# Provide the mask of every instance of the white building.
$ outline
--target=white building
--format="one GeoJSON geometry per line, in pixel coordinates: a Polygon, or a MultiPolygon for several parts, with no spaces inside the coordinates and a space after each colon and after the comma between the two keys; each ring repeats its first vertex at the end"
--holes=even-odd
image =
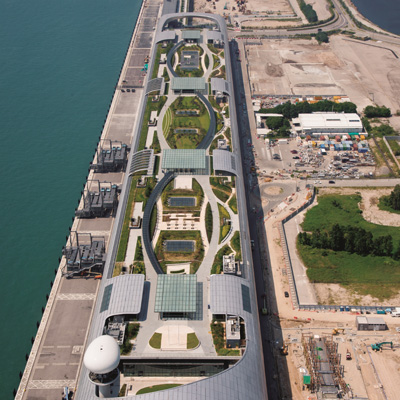
{"type": "Polygon", "coordinates": [[[298,118],[294,118],[292,121],[295,127],[296,132],[301,135],[311,135],[318,136],[322,134],[340,134],[359,133],[363,131],[363,126],[360,117],[354,113],[311,113],[309,114],[299,114],[298,118]]]}

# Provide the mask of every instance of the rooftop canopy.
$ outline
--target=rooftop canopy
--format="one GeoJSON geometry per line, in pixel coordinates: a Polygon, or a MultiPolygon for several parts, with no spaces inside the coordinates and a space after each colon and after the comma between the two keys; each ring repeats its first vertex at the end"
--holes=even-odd
{"type": "Polygon", "coordinates": [[[169,149],[163,150],[162,157],[162,169],[170,170],[173,169],[189,169],[193,170],[206,169],[206,151],[198,149],[169,149]]]}
{"type": "Polygon", "coordinates": [[[170,313],[192,313],[196,312],[197,286],[197,275],[166,275],[158,275],[157,280],[157,284],[155,304],[155,312],[170,313]]]}
{"type": "Polygon", "coordinates": [[[172,80],[171,85],[171,89],[174,90],[205,90],[205,81],[204,77],[193,78],[183,77],[173,77],[172,80]]]}
{"type": "Polygon", "coordinates": [[[201,32],[198,30],[185,30],[183,31],[182,32],[182,38],[185,39],[194,40],[192,39],[199,40],[201,36],[201,32]]]}

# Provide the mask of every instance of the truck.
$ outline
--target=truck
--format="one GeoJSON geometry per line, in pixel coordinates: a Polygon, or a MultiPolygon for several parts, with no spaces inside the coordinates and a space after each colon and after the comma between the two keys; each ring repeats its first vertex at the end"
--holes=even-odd
{"type": "Polygon", "coordinates": [[[396,307],[394,311],[392,311],[392,317],[400,317],[400,307],[396,307]]]}
{"type": "Polygon", "coordinates": [[[289,143],[289,139],[278,139],[278,143],[281,144],[287,144],[289,143]]]}

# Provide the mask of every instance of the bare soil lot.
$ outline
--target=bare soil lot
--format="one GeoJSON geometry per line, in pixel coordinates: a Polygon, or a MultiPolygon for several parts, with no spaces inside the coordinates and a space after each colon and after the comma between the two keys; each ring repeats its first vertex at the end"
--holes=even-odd
{"type": "Polygon", "coordinates": [[[324,20],[330,17],[330,13],[328,3],[324,0],[305,0],[305,4],[310,4],[316,12],[319,20],[324,20]]]}
{"type": "MultiPolygon", "coordinates": [[[[276,0],[272,1],[258,0],[248,0],[246,3],[246,10],[250,11],[253,14],[289,15],[293,14],[293,10],[288,0],[276,0]]],[[[243,15],[243,13],[238,11],[236,0],[219,0],[215,1],[215,10],[214,7],[214,0],[210,1],[202,0],[194,0],[194,12],[211,12],[223,15],[233,15],[231,16],[243,15]],[[232,10],[234,6],[236,10],[232,10]],[[225,3],[227,8],[225,10],[225,3]],[[210,11],[204,11],[208,9],[210,11]]]]}
{"type": "MultiPolygon", "coordinates": [[[[375,103],[385,105],[395,111],[400,109],[400,73],[399,62],[389,50],[378,47],[379,43],[373,42],[365,43],[352,40],[339,36],[330,36],[330,43],[320,45],[314,40],[263,40],[261,45],[246,46],[248,53],[250,80],[255,94],[266,95],[292,94],[297,95],[348,95],[353,102],[357,104],[360,111],[375,100],[375,103]],[[372,63],[371,60],[379,60],[379,63],[372,63]]],[[[386,44],[384,46],[400,53],[400,47],[386,44]]]]}

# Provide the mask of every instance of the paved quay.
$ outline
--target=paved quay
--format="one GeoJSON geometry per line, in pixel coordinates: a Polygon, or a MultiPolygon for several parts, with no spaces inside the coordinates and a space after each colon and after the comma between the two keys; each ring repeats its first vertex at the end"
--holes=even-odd
{"type": "MultiPolygon", "coordinates": [[[[63,257],[58,268],[51,292],[16,395],[16,399],[60,399],[63,387],[67,386],[75,392],[87,338],[100,281],[92,278],[80,277],[69,279],[62,276],[62,271],[65,265],[65,257],[63,257]]],[[[150,52],[154,34],[153,30],[160,12],[161,1],[148,2],[144,0],[121,73],[118,86],[114,94],[100,140],[118,141],[131,145],[137,121],[137,114],[147,76],[143,71],[144,59],[150,52]],[[121,91],[121,84],[135,88],[135,92],[121,91]]],[[[106,249],[114,222],[114,217],[109,218],[75,219],[71,230],[81,233],[90,233],[95,236],[99,235],[105,237],[106,249]]],[[[107,181],[120,186],[123,181],[124,173],[97,173],[91,171],[87,180],[107,181]]]]}

